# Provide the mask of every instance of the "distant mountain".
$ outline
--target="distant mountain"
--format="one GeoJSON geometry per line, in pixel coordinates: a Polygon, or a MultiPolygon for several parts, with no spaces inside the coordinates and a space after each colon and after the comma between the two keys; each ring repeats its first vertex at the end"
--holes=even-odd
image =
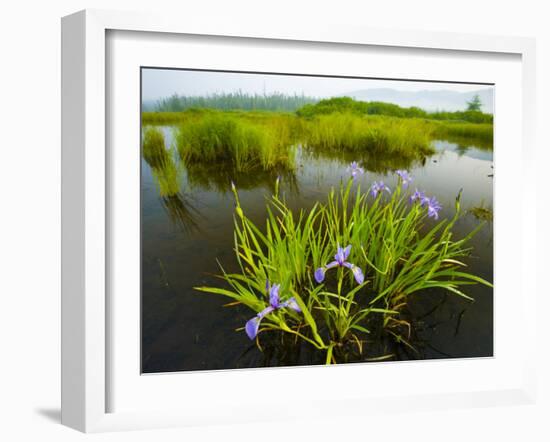
{"type": "Polygon", "coordinates": [[[358,100],[367,101],[377,101],[393,103],[403,107],[410,107],[415,106],[428,111],[457,111],[466,110],[467,102],[471,100],[474,95],[478,94],[483,104],[482,111],[488,113],[493,113],[493,91],[491,88],[481,89],[470,92],[459,92],[447,90],[404,91],[387,88],[379,88],[377,89],[368,89],[349,92],[342,96],[349,96],[358,100]]]}

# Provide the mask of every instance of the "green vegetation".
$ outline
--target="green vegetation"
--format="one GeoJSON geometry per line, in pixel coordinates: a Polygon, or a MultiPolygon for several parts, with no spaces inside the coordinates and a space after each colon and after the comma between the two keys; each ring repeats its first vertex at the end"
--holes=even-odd
{"type": "Polygon", "coordinates": [[[181,173],[177,166],[172,158],[161,167],[151,167],[153,177],[159,189],[159,194],[163,197],[167,197],[177,195],[180,190],[180,181],[181,173]]]}
{"type": "Polygon", "coordinates": [[[428,113],[427,118],[433,120],[437,120],[461,122],[476,124],[484,124],[493,125],[493,115],[484,113],[480,111],[461,111],[451,112],[437,111],[439,112],[428,113]]]}
{"type": "Polygon", "coordinates": [[[380,153],[405,158],[418,158],[434,152],[431,146],[431,126],[422,120],[414,119],[404,119],[376,116],[365,117],[349,113],[334,113],[326,115],[317,116],[307,122],[304,139],[306,145],[316,150],[332,151],[345,151],[359,153],[380,153]]]}
{"type": "Polygon", "coordinates": [[[185,164],[223,162],[227,164],[237,172],[260,170],[269,170],[277,168],[285,168],[290,170],[294,168],[294,152],[292,146],[292,132],[289,124],[285,124],[284,117],[280,117],[259,122],[255,122],[226,113],[208,113],[198,118],[191,118],[180,125],[176,135],[176,144],[181,158],[185,164]]]}
{"type": "MultiPolygon", "coordinates": [[[[376,155],[410,160],[421,159],[434,152],[430,142],[435,139],[459,140],[462,144],[472,140],[486,148],[492,149],[493,137],[492,115],[482,113],[476,110],[447,113],[443,112],[429,113],[418,108],[403,108],[394,104],[356,101],[346,96],[324,100],[303,106],[295,114],[282,112],[250,111],[239,110],[223,111],[212,109],[189,109],[184,112],[147,112],[142,115],[143,124],[178,125],[176,144],[181,158],[186,166],[202,162],[223,162],[231,175],[253,170],[257,171],[294,170],[294,148],[298,143],[319,152],[352,152],[363,157],[376,155]]],[[[155,144],[158,140],[144,140],[144,155],[154,155],[155,144]],[[152,150],[151,154],[146,151],[148,144],[152,150]]]]}
{"type": "Polygon", "coordinates": [[[433,137],[441,139],[465,139],[478,140],[482,143],[489,143],[492,148],[493,136],[493,125],[484,123],[476,124],[450,121],[432,122],[433,126],[433,137]]]}
{"type": "MultiPolygon", "coordinates": [[[[213,287],[196,287],[201,291],[229,297],[232,305],[241,304],[250,308],[257,316],[248,321],[246,331],[260,346],[262,333],[274,331],[292,335],[297,339],[309,343],[318,351],[324,352],[327,364],[344,361],[351,350],[363,355],[369,334],[384,334],[409,347],[408,336],[411,326],[404,316],[411,296],[429,296],[435,290],[444,290],[468,300],[472,300],[461,287],[479,283],[491,286],[488,282],[463,270],[467,267],[461,260],[469,254],[468,242],[478,229],[463,238],[454,239],[452,227],[461,214],[458,196],[453,218],[428,223],[426,207],[418,202],[410,203],[401,182],[391,196],[373,196],[353,187],[351,178],[348,183],[330,193],[326,203],[317,203],[311,210],[293,213],[279,195],[277,186],[268,206],[265,229],[253,223],[245,214],[235,188],[236,209],[235,222],[235,257],[241,269],[240,273],[227,273],[222,269],[221,277],[227,284],[227,288],[213,287]],[[347,254],[340,255],[341,263],[327,265],[336,251],[341,254],[346,245],[347,254]],[[277,303],[272,300],[272,284],[279,284],[277,303]],[[260,335],[250,334],[249,325],[256,321],[260,335]]],[[[391,354],[377,355],[376,360],[391,358],[391,354]]]]}
{"type": "Polygon", "coordinates": [[[148,128],[143,135],[142,146],[142,155],[145,160],[152,168],[163,167],[169,160],[169,151],[166,149],[165,144],[164,136],[161,130],[154,128],[148,128]]]}
{"type": "Polygon", "coordinates": [[[186,120],[189,113],[183,112],[142,112],[142,124],[153,125],[167,125],[180,123],[186,120]]]}
{"type": "Polygon", "coordinates": [[[167,149],[165,145],[165,141],[163,133],[158,128],[148,128],[143,135],[142,148],[142,153],[144,160],[148,163],[151,168],[153,177],[159,189],[159,192],[162,197],[175,196],[179,191],[179,186],[180,172],[174,160],[172,150],[167,149]]]}
{"type": "MultiPolygon", "coordinates": [[[[435,139],[459,140],[463,144],[471,141],[491,150],[493,139],[493,124],[472,122],[364,114],[349,108],[371,104],[358,102],[345,98],[320,101],[322,111],[303,118],[292,113],[253,111],[219,111],[210,109],[196,109],[178,112],[143,113],[143,124],[163,124],[176,126],[175,143],[180,157],[187,168],[194,168],[196,173],[189,174],[198,183],[204,183],[204,178],[211,181],[208,164],[226,172],[223,177],[230,177],[224,184],[217,183],[226,189],[232,177],[241,176],[243,182],[248,180],[243,176],[251,171],[268,172],[261,181],[272,180],[273,174],[281,174],[295,169],[295,147],[300,144],[313,153],[328,155],[351,153],[357,158],[381,164],[383,158],[390,158],[392,163],[399,161],[409,164],[415,160],[421,160],[434,152],[431,141],[435,139]]],[[[167,161],[168,151],[163,146],[162,133],[157,129],[151,128],[146,131],[144,138],[144,157],[153,167],[167,161]]],[[[389,109],[402,109],[397,106],[381,103],[389,109]]],[[[378,169],[385,170],[382,163],[378,169]]]]}
{"type": "Polygon", "coordinates": [[[215,112],[209,112],[194,116],[182,117],[176,137],[176,144],[181,158],[186,165],[217,162],[217,167],[229,168],[230,173],[257,170],[294,170],[294,147],[298,142],[315,151],[353,152],[360,155],[377,154],[411,159],[420,158],[433,152],[431,145],[432,125],[424,120],[391,118],[378,116],[361,116],[353,114],[333,114],[320,116],[306,120],[287,114],[215,112]]]}
{"type": "Polygon", "coordinates": [[[311,97],[307,97],[303,95],[295,95],[291,96],[280,93],[264,94],[250,94],[239,92],[235,93],[228,93],[214,94],[206,96],[185,96],[175,95],[158,101],[156,107],[156,112],[179,112],[194,108],[204,108],[224,110],[258,110],[281,111],[295,111],[305,105],[311,103],[315,103],[318,99],[311,97]]]}
{"type": "Polygon", "coordinates": [[[323,115],[335,113],[354,113],[360,115],[379,115],[402,118],[419,118],[435,120],[452,120],[473,123],[477,123],[493,124],[493,116],[490,114],[484,114],[478,109],[468,109],[467,111],[447,112],[428,112],[417,107],[411,107],[407,108],[399,106],[395,104],[380,102],[370,102],[358,101],[348,97],[337,97],[319,101],[318,103],[305,105],[297,111],[297,115],[307,118],[319,115],[323,115]]]}
{"type": "Polygon", "coordinates": [[[335,113],[354,113],[360,115],[381,115],[405,118],[415,118],[424,117],[428,114],[418,107],[404,108],[394,104],[381,102],[373,102],[357,101],[350,97],[335,97],[333,98],[320,100],[317,104],[308,104],[304,106],[296,112],[299,116],[308,118],[319,115],[323,115],[335,113]]]}
{"type": "Polygon", "coordinates": [[[489,207],[488,206],[487,208],[483,202],[478,206],[473,207],[467,211],[473,215],[473,216],[479,220],[488,222],[492,222],[493,220],[493,209],[489,207]]]}

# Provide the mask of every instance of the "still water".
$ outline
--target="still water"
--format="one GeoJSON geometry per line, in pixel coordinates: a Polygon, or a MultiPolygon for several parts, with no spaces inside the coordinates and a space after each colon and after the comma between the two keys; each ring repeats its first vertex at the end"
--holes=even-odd
{"type": "MultiPolygon", "coordinates": [[[[195,291],[193,287],[207,285],[220,285],[218,260],[228,272],[237,270],[233,249],[233,221],[234,203],[229,181],[235,180],[244,212],[256,223],[262,225],[265,218],[265,199],[271,194],[277,173],[264,173],[233,176],[216,165],[202,165],[191,170],[181,168],[178,178],[180,193],[171,197],[161,197],[157,185],[158,174],[142,159],[141,197],[142,249],[142,371],[146,373],[324,363],[306,349],[280,352],[259,351],[243,331],[236,332],[254,313],[246,308],[224,308],[227,298],[195,291]]],[[[346,155],[323,155],[310,153],[298,147],[296,173],[283,175],[281,188],[291,208],[309,208],[317,201],[325,201],[329,189],[350,177],[346,169],[351,161],[360,159],[367,172],[355,180],[366,190],[374,180],[384,180],[392,188],[396,183],[394,169],[406,167],[414,178],[413,186],[437,197],[442,206],[441,217],[452,217],[456,196],[462,188],[462,208],[466,211],[479,205],[492,210],[493,192],[493,151],[467,142],[434,141],[436,153],[422,162],[409,164],[376,158],[357,158],[346,155]]],[[[436,292],[426,296],[411,296],[410,307],[414,320],[416,353],[396,351],[396,359],[425,359],[459,357],[484,357],[493,355],[493,292],[491,288],[476,285],[468,287],[467,294],[475,298],[473,304],[459,297],[436,292]]],[[[472,240],[473,253],[467,262],[470,272],[489,281],[493,280],[493,239],[492,222],[488,222],[472,240]]],[[[453,231],[459,237],[472,230],[480,221],[469,212],[457,222],[453,231]]],[[[162,127],[167,147],[172,143],[172,127],[162,127]]]]}

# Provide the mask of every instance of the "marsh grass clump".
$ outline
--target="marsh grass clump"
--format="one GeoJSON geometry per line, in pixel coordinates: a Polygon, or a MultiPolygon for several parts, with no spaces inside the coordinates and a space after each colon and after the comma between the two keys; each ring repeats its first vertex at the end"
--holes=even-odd
{"type": "Polygon", "coordinates": [[[305,138],[307,146],[315,150],[342,151],[361,153],[380,153],[402,157],[415,158],[434,153],[431,143],[431,125],[421,120],[412,120],[374,116],[368,117],[345,113],[335,113],[326,115],[321,115],[309,121],[307,125],[305,138]]]}
{"type": "MultiPolygon", "coordinates": [[[[376,158],[381,156],[411,160],[420,160],[435,152],[431,143],[434,139],[457,140],[464,143],[480,144],[483,148],[492,149],[493,135],[493,125],[488,123],[473,123],[464,121],[444,120],[416,117],[389,116],[384,114],[371,114],[356,110],[357,102],[350,108],[331,101],[321,112],[303,116],[282,112],[200,109],[189,109],[184,112],[155,112],[142,114],[143,122],[154,125],[167,124],[177,126],[176,145],[181,158],[186,165],[204,161],[229,163],[236,172],[282,169],[294,169],[296,146],[301,145],[322,154],[345,153],[376,158]]],[[[378,103],[373,109],[390,107],[378,103]]]]}
{"type": "Polygon", "coordinates": [[[163,163],[161,167],[152,167],[151,170],[154,181],[158,187],[160,196],[163,197],[168,197],[177,195],[180,191],[180,184],[181,172],[174,160],[169,155],[169,159],[163,163]]]}
{"type": "MultiPolygon", "coordinates": [[[[452,219],[439,219],[440,206],[435,197],[429,197],[419,190],[406,191],[413,178],[405,171],[398,171],[398,184],[393,190],[383,182],[375,182],[367,193],[354,186],[354,179],[329,193],[326,203],[317,203],[308,211],[292,212],[279,194],[278,185],[268,203],[265,228],[254,224],[246,215],[240,203],[237,191],[233,186],[236,203],[235,226],[235,254],[241,271],[237,273],[221,273],[226,287],[196,287],[201,291],[227,296],[236,304],[246,305],[256,314],[243,327],[249,337],[261,347],[260,335],[267,332],[286,333],[324,353],[326,363],[347,361],[351,349],[360,355],[366,354],[369,334],[391,336],[395,341],[412,347],[408,341],[412,325],[407,319],[406,312],[410,296],[428,296],[436,290],[442,290],[472,301],[461,287],[479,283],[491,286],[489,282],[467,272],[463,259],[471,253],[467,243],[477,230],[462,238],[455,239],[451,229],[461,214],[459,196],[456,201],[455,214],[452,219]]],[[[392,358],[387,354],[375,356],[376,360],[392,358]]]]}
{"type": "Polygon", "coordinates": [[[490,145],[492,149],[493,138],[493,124],[484,124],[482,123],[476,124],[465,122],[461,122],[441,121],[437,122],[433,121],[433,136],[436,138],[447,139],[478,140],[485,146],[490,145]]]}
{"type": "Polygon", "coordinates": [[[176,143],[180,157],[186,165],[201,162],[218,162],[231,164],[236,171],[253,171],[258,169],[267,170],[279,167],[294,169],[295,152],[290,143],[290,134],[286,125],[282,124],[278,125],[259,123],[220,112],[203,115],[201,118],[191,119],[181,124],[176,135],[176,143]]]}
{"type": "Polygon", "coordinates": [[[146,162],[153,168],[158,168],[164,166],[164,164],[170,160],[170,155],[168,150],[165,146],[165,139],[162,131],[154,127],[150,127],[145,130],[142,141],[142,155],[146,162]]]}
{"type": "Polygon", "coordinates": [[[180,180],[181,172],[174,159],[172,149],[167,149],[165,145],[165,139],[162,131],[154,127],[150,127],[145,130],[142,143],[142,155],[144,159],[151,168],[151,172],[155,182],[158,187],[161,197],[168,197],[176,195],[180,189],[180,180]]]}
{"type": "Polygon", "coordinates": [[[492,222],[493,220],[493,209],[489,207],[486,207],[484,203],[483,203],[478,206],[472,207],[468,212],[473,215],[476,219],[488,222],[492,222]]]}

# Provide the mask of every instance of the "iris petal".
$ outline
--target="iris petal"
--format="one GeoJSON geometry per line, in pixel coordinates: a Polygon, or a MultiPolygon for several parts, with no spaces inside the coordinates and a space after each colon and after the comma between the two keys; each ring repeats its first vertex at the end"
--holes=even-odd
{"type": "Polygon", "coordinates": [[[327,270],[338,266],[341,264],[337,261],[333,261],[331,262],[325,266],[325,270],[327,270]]]}
{"type": "Polygon", "coordinates": [[[258,334],[259,326],[261,319],[260,317],[256,316],[251,319],[245,324],[245,329],[247,336],[248,334],[249,339],[254,340],[258,334]]]}
{"type": "Polygon", "coordinates": [[[362,271],[360,267],[356,266],[353,266],[352,271],[356,280],[358,284],[362,284],[364,281],[364,276],[362,271]]]}
{"type": "Polygon", "coordinates": [[[325,273],[325,268],[321,267],[315,271],[314,276],[317,283],[321,283],[324,279],[325,273]]]}
{"type": "Polygon", "coordinates": [[[339,246],[337,248],[337,252],[334,256],[334,259],[337,261],[339,265],[342,265],[346,258],[345,259],[344,253],[344,249],[339,246]]]}
{"type": "Polygon", "coordinates": [[[347,262],[343,265],[348,268],[352,271],[352,272],[358,284],[362,284],[364,281],[364,276],[362,271],[361,268],[351,263],[347,262]]]}
{"type": "Polygon", "coordinates": [[[275,284],[270,288],[269,293],[269,297],[270,303],[273,308],[278,308],[279,306],[279,290],[280,286],[279,284],[275,284]]]}
{"type": "Polygon", "coordinates": [[[344,262],[349,257],[351,249],[351,245],[348,245],[343,251],[344,262]]]}
{"type": "Polygon", "coordinates": [[[296,301],[294,297],[293,297],[286,301],[281,304],[281,308],[288,307],[296,311],[297,312],[301,312],[301,309],[296,301]]]}
{"type": "Polygon", "coordinates": [[[270,306],[268,306],[259,313],[258,313],[257,317],[261,320],[262,319],[268,314],[274,311],[275,309],[274,307],[270,306]]]}
{"type": "Polygon", "coordinates": [[[253,318],[246,322],[245,327],[245,331],[248,336],[252,341],[257,336],[261,320],[268,314],[276,310],[271,305],[265,308],[253,318]]]}

